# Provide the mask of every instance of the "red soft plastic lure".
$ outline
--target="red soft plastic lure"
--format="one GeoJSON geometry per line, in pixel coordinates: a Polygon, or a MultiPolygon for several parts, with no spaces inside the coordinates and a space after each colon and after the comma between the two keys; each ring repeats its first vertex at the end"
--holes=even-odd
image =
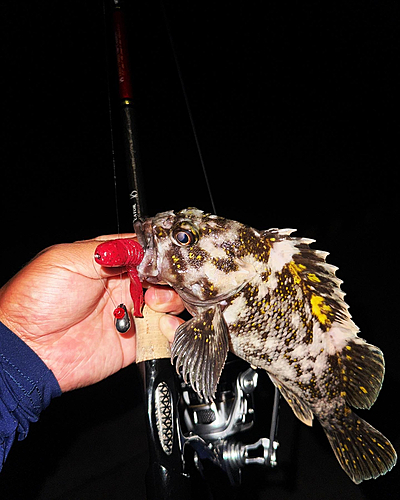
{"type": "MultiPolygon", "coordinates": [[[[127,239],[119,239],[107,241],[101,244],[96,248],[94,257],[96,262],[101,265],[107,267],[125,267],[130,279],[130,292],[134,307],[133,315],[136,317],[142,317],[143,295],[142,285],[139,279],[136,267],[140,264],[144,256],[144,251],[141,245],[135,240],[129,238],[127,239]]],[[[114,310],[114,315],[117,320],[123,318],[122,312],[123,306],[122,304],[114,310]]]]}

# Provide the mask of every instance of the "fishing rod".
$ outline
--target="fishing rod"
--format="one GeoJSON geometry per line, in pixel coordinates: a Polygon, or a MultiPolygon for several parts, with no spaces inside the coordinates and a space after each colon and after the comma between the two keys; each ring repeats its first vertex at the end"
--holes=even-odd
{"type": "MultiPolygon", "coordinates": [[[[145,306],[143,310],[143,318],[135,318],[137,345],[137,364],[143,377],[146,420],[150,461],[146,477],[147,500],[165,500],[169,499],[184,500],[190,498],[190,479],[184,474],[179,421],[177,375],[170,359],[169,341],[161,334],[158,326],[159,315],[145,306]]],[[[119,110],[123,141],[123,156],[129,184],[129,200],[131,208],[132,224],[144,218],[145,206],[141,167],[137,153],[137,135],[135,127],[135,114],[133,98],[132,79],[129,64],[128,45],[122,1],[112,0],[111,10],[116,66],[118,74],[119,110]]]]}
{"type": "MultiPolygon", "coordinates": [[[[279,403],[279,392],[275,392],[269,438],[262,438],[251,444],[244,444],[236,440],[235,435],[251,428],[254,422],[254,408],[253,393],[257,385],[258,373],[240,360],[228,360],[217,391],[215,401],[210,404],[200,401],[190,386],[179,382],[170,358],[169,344],[158,328],[159,315],[145,307],[142,319],[135,318],[137,345],[137,363],[143,377],[150,460],[146,481],[148,500],[173,498],[177,500],[190,498],[190,479],[186,472],[193,469],[185,460],[184,454],[188,444],[192,451],[191,460],[203,479],[208,479],[203,473],[203,461],[208,463],[225,472],[232,486],[240,484],[242,467],[252,463],[275,466],[277,443],[276,439],[279,403]],[[186,435],[182,432],[178,407],[179,397],[183,403],[182,417],[185,423],[186,435]]],[[[145,214],[143,185],[141,181],[141,172],[137,152],[137,143],[131,74],[129,68],[128,44],[121,1],[113,0],[112,19],[118,81],[120,120],[122,127],[124,160],[129,182],[129,197],[133,222],[140,221],[145,214]]],[[[166,18],[167,28],[187,108],[204,174],[205,170],[190,109],[169,26],[166,18]]],[[[207,186],[213,208],[214,204],[206,177],[207,186]]],[[[207,492],[205,487],[201,498],[206,499],[207,492]]]]}

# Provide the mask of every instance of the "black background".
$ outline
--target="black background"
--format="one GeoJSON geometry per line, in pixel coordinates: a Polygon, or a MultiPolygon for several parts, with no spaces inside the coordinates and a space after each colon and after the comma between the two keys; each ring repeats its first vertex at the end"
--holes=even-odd
{"type": "MultiPolygon", "coordinates": [[[[165,0],[165,8],[218,214],[262,229],[270,227],[295,227],[300,235],[317,239],[315,247],[330,252],[329,262],[338,266],[352,314],[362,336],[385,351],[387,370],[381,396],[371,411],[359,413],[400,447],[397,406],[399,382],[398,300],[397,183],[395,176],[398,159],[398,34],[399,8],[397,2],[349,1],[342,5],[332,2],[218,2],[165,0]]],[[[102,3],[88,0],[63,2],[6,2],[1,7],[2,130],[1,139],[1,283],[5,282],[41,249],[52,244],[117,232],[108,107],[105,30],[102,3]]],[[[147,454],[140,380],[134,366],[92,387],[66,394],[51,404],[25,441],[14,445],[0,478],[1,498],[42,500],[57,499],[143,499],[147,454]]],[[[158,1],[131,2],[127,11],[140,157],[145,171],[145,185],[149,213],[194,206],[210,211],[211,207],[162,12],[158,1]]],[[[279,472],[249,471],[238,495],[260,499],[368,499],[398,493],[399,475],[396,469],[384,478],[355,486],[340,469],[318,423],[311,430],[297,422],[285,403],[281,403],[279,472]]],[[[120,210],[121,231],[131,231],[128,212],[120,210]]],[[[124,190],[124,177],[118,176],[119,191],[124,190]]]]}

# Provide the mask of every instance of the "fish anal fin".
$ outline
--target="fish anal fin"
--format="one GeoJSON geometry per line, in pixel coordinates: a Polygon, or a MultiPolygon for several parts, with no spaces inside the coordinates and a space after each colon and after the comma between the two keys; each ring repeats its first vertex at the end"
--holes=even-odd
{"type": "Polygon", "coordinates": [[[313,421],[313,414],[311,410],[306,403],[289,389],[274,376],[269,373],[269,376],[276,387],[277,387],[284,398],[290,406],[298,419],[305,424],[312,427],[313,421]]]}
{"type": "Polygon", "coordinates": [[[228,333],[228,328],[222,314],[220,306],[217,305],[206,310],[198,312],[193,318],[184,323],[177,329],[171,349],[171,361],[176,357],[176,365],[177,373],[182,366],[182,375],[185,381],[190,383],[196,392],[207,401],[211,401],[215,394],[220,375],[224,366],[229,346],[228,333]]]}
{"type": "Polygon", "coordinates": [[[348,404],[356,408],[368,409],[372,406],[379,394],[382,384],[385,370],[384,365],[384,360],[382,352],[375,346],[362,342],[351,341],[346,345],[338,356],[340,367],[341,378],[346,395],[345,398],[348,404]]]}
{"type": "Polygon", "coordinates": [[[346,406],[344,409],[344,416],[342,420],[336,419],[321,421],[323,427],[337,459],[344,470],[357,485],[362,481],[367,479],[376,478],[391,470],[396,463],[397,457],[395,450],[387,438],[365,421],[359,417],[346,406]]]}

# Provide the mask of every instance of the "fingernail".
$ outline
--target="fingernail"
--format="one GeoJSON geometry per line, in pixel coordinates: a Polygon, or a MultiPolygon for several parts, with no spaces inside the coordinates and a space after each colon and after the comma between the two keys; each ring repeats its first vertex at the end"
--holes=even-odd
{"type": "Polygon", "coordinates": [[[172,290],[165,288],[154,288],[154,294],[156,301],[158,304],[162,304],[168,302],[169,302],[173,299],[174,293],[172,290]]]}
{"type": "Polygon", "coordinates": [[[180,324],[180,322],[178,318],[174,316],[166,314],[166,315],[161,316],[159,322],[160,329],[163,335],[167,337],[168,341],[172,343],[174,339],[175,332],[178,327],[180,324]]]}

